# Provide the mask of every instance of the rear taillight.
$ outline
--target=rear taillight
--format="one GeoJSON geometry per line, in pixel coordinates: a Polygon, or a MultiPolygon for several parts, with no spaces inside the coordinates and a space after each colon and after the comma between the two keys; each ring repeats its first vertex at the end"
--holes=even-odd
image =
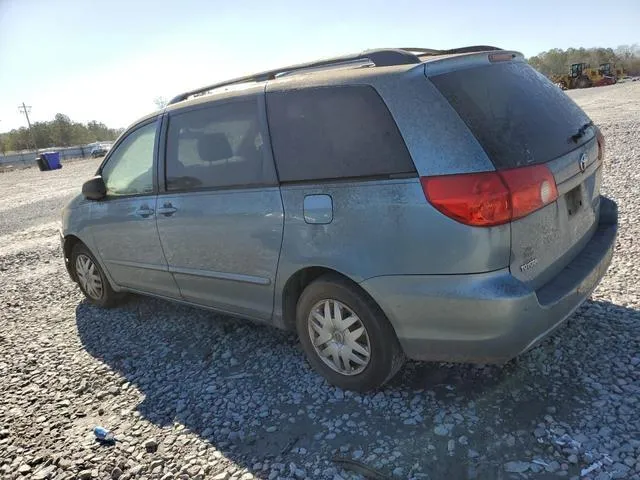
{"type": "Polygon", "coordinates": [[[543,165],[533,166],[499,171],[429,177],[421,177],[421,182],[426,198],[433,206],[446,215],[464,224],[475,226],[490,226],[503,224],[523,217],[555,201],[558,195],[554,178],[549,169],[543,165]]]}

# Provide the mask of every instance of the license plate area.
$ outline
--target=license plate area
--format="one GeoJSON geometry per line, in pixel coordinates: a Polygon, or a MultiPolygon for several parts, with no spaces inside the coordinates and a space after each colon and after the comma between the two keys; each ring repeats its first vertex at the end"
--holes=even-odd
{"type": "Polygon", "coordinates": [[[583,206],[582,193],[582,185],[578,185],[567,193],[565,196],[568,214],[570,217],[576,215],[583,206]]]}

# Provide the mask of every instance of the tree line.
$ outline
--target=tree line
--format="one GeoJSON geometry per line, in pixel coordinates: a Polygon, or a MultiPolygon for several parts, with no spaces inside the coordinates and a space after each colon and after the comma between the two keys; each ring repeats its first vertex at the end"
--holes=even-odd
{"type": "Polygon", "coordinates": [[[576,63],[586,63],[595,68],[604,63],[610,63],[615,64],[617,68],[622,67],[626,75],[635,76],[640,75],[640,47],[637,43],[633,45],[624,45],[620,46],[615,49],[609,48],[568,48],[567,50],[557,49],[553,49],[541,53],[528,59],[529,64],[531,65],[543,74],[548,76],[565,74],[569,72],[570,65],[576,63]]]}
{"type": "Polygon", "coordinates": [[[91,121],[85,124],[78,122],[71,121],[67,115],[57,113],[52,121],[36,122],[32,124],[31,135],[27,127],[21,127],[6,133],[0,133],[0,153],[38,148],[43,149],[54,147],[62,147],[82,145],[98,141],[114,141],[123,130],[110,128],[103,123],[95,121],[91,121]]]}

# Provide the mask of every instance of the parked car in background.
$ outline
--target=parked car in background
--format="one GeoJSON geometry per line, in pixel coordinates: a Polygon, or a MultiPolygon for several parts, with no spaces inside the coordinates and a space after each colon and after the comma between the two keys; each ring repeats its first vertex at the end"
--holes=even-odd
{"type": "Polygon", "coordinates": [[[399,370],[406,357],[425,361],[504,362],[531,348],[557,328],[591,294],[611,262],[617,230],[617,204],[600,195],[605,140],[587,116],[569,97],[529,66],[520,53],[488,47],[468,47],[454,50],[386,49],[279,69],[213,85],[177,96],[164,111],[141,118],[122,135],[79,195],[64,209],[61,234],[66,267],[89,301],[104,307],[114,305],[123,292],[136,292],[187,303],[296,331],[311,366],[338,387],[363,391],[381,386],[399,370]]]}
{"type": "Polygon", "coordinates": [[[111,147],[111,145],[107,144],[99,144],[92,147],[90,155],[93,158],[104,156],[108,153],[111,147]]]}

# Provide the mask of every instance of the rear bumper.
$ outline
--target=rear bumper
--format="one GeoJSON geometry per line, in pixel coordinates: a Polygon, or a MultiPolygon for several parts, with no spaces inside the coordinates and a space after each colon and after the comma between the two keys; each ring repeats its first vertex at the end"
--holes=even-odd
{"type": "Polygon", "coordinates": [[[362,282],[362,286],[379,304],[393,325],[406,355],[410,358],[419,360],[494,363],[503,363],[534,346],[558,327],[587,299],[604,275],[612,259],[617,231],[617,206],[612,200],[602,197],[600,222],[594,235],[577,257],[554,278],[537,290],[533,290],[512,276],[507,269],[482,274],[462,275],[416,275],[375,277],[362,282]]]}

